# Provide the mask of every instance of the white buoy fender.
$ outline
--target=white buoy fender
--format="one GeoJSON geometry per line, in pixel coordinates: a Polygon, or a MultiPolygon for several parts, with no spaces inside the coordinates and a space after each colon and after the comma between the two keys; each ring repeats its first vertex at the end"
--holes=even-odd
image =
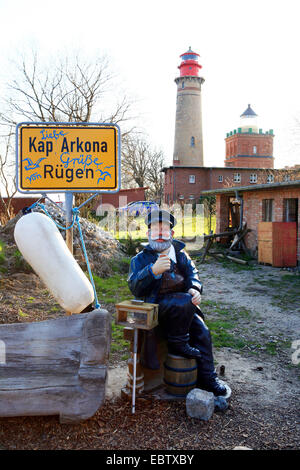
{"type": "Polygon", "coordinates": [[[14,237],[18,248],[27,262],[28,262],[47,287],[58,303],[67,311],[74,313],[79,313],[90,304],[94,301],[94,292],[91,284],[72,255],[54,222],[47,215],[36,212],[22,216],[16,224],[14,232],[14,237]]]}

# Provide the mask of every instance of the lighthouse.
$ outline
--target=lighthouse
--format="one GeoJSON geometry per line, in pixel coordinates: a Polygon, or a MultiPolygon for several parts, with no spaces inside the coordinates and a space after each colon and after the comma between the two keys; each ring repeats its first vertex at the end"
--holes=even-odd
{"type": "Polygon", "coordinates": [[[190,49],[180,56],[181,62],[178,67],[181,75],[174,80],[177,86],[177,100],[176,109],[175,132],[173,162],[173,166],[188,166],[203,167],[203,148],[202,125],[201,94],[201,86],[205,79],[199,76],[202,67],[199,63],[199,59],[200,55],[190,49]]]}
{"type": "Polygon", "coordinates": [[[273,145],[274,134],[272,129],[265,132],[260,128],[258,126],[258,116],[253,110],[250,104],[248,104],[248,108],[240,115],[240,127],[226,134],[226,146],[225,167],[237,167],[260,168],[274,168],[273,145]]]}

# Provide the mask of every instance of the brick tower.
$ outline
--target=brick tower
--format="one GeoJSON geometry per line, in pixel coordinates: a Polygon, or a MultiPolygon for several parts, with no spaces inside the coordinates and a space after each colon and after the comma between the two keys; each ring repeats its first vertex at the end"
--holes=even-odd
{"type": "Polygon", "coordinates": [[[226,148],[225,167],[270,168],[274,168],[273,147],[273,141],[274,135],[272,129],[265,132],[257,127],[257,114],[254,112],[249,103],[248,107],[240,117],[241,118],[240,127],[229,133],[228,132],[225,140],[226,144],[226,148]]]}
{"type": "Polygon", "coordinates": [[[174,80],[177,85],[177,101],[176,110],[175,135],[173,161],[173,166],[188,166],[203,167],[203,149],[202,126],[201,95],[201,86],[205,79],[199,76],[199,72],[202,67],[198,62],[199,54],[193,52],[190,47],[189,50],[181,55],[181,63],[179,66],[180,76],[174,80]]]}

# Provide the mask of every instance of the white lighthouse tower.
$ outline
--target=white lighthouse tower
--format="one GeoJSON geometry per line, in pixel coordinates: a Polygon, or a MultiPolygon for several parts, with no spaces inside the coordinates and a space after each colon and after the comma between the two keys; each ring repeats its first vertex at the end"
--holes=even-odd
{"type": "Polygon", "coordinates": [[[180,75],[175,81],[177,85],[177,100],[176,111],[175,134],[173,161],[173,166],[188,166],[203,167],[203,148],[202,125],[201,94],[201,86],[205,79],[199,76],[199,72],[202,67],[198,62],[200,56],[189,48],[189,50],[181,55],[181,64],[179,65],[180,75]]]}

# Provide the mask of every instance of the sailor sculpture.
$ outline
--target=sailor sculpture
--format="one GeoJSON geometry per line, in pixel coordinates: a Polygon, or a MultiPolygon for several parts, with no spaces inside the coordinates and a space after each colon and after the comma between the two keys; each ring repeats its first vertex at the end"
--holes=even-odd
{"type": "Polygon", "coordinates": [[[197,387],[214,393],[215,396],[225,396],[229,390],[224,383],[218,379],[214,365],[211,336],[209,330],[205,324],[203,315],[199,307],[203,287],[198,275],[198,271],[193,262],[184,250],[185,244],[178,240],[173,239],[174,232],[173,228],[177,222],[174,216],[165,210],[153,210],[145,217],[145,222],[148,227],[148,238],[149,244],[131,260],[128,282],[130,290],[136,298],[147,302],[159,304],[158,316],[160,328],[167,341],[169,353],[189,358],[195,358],[197,362],[197,387]]]}

